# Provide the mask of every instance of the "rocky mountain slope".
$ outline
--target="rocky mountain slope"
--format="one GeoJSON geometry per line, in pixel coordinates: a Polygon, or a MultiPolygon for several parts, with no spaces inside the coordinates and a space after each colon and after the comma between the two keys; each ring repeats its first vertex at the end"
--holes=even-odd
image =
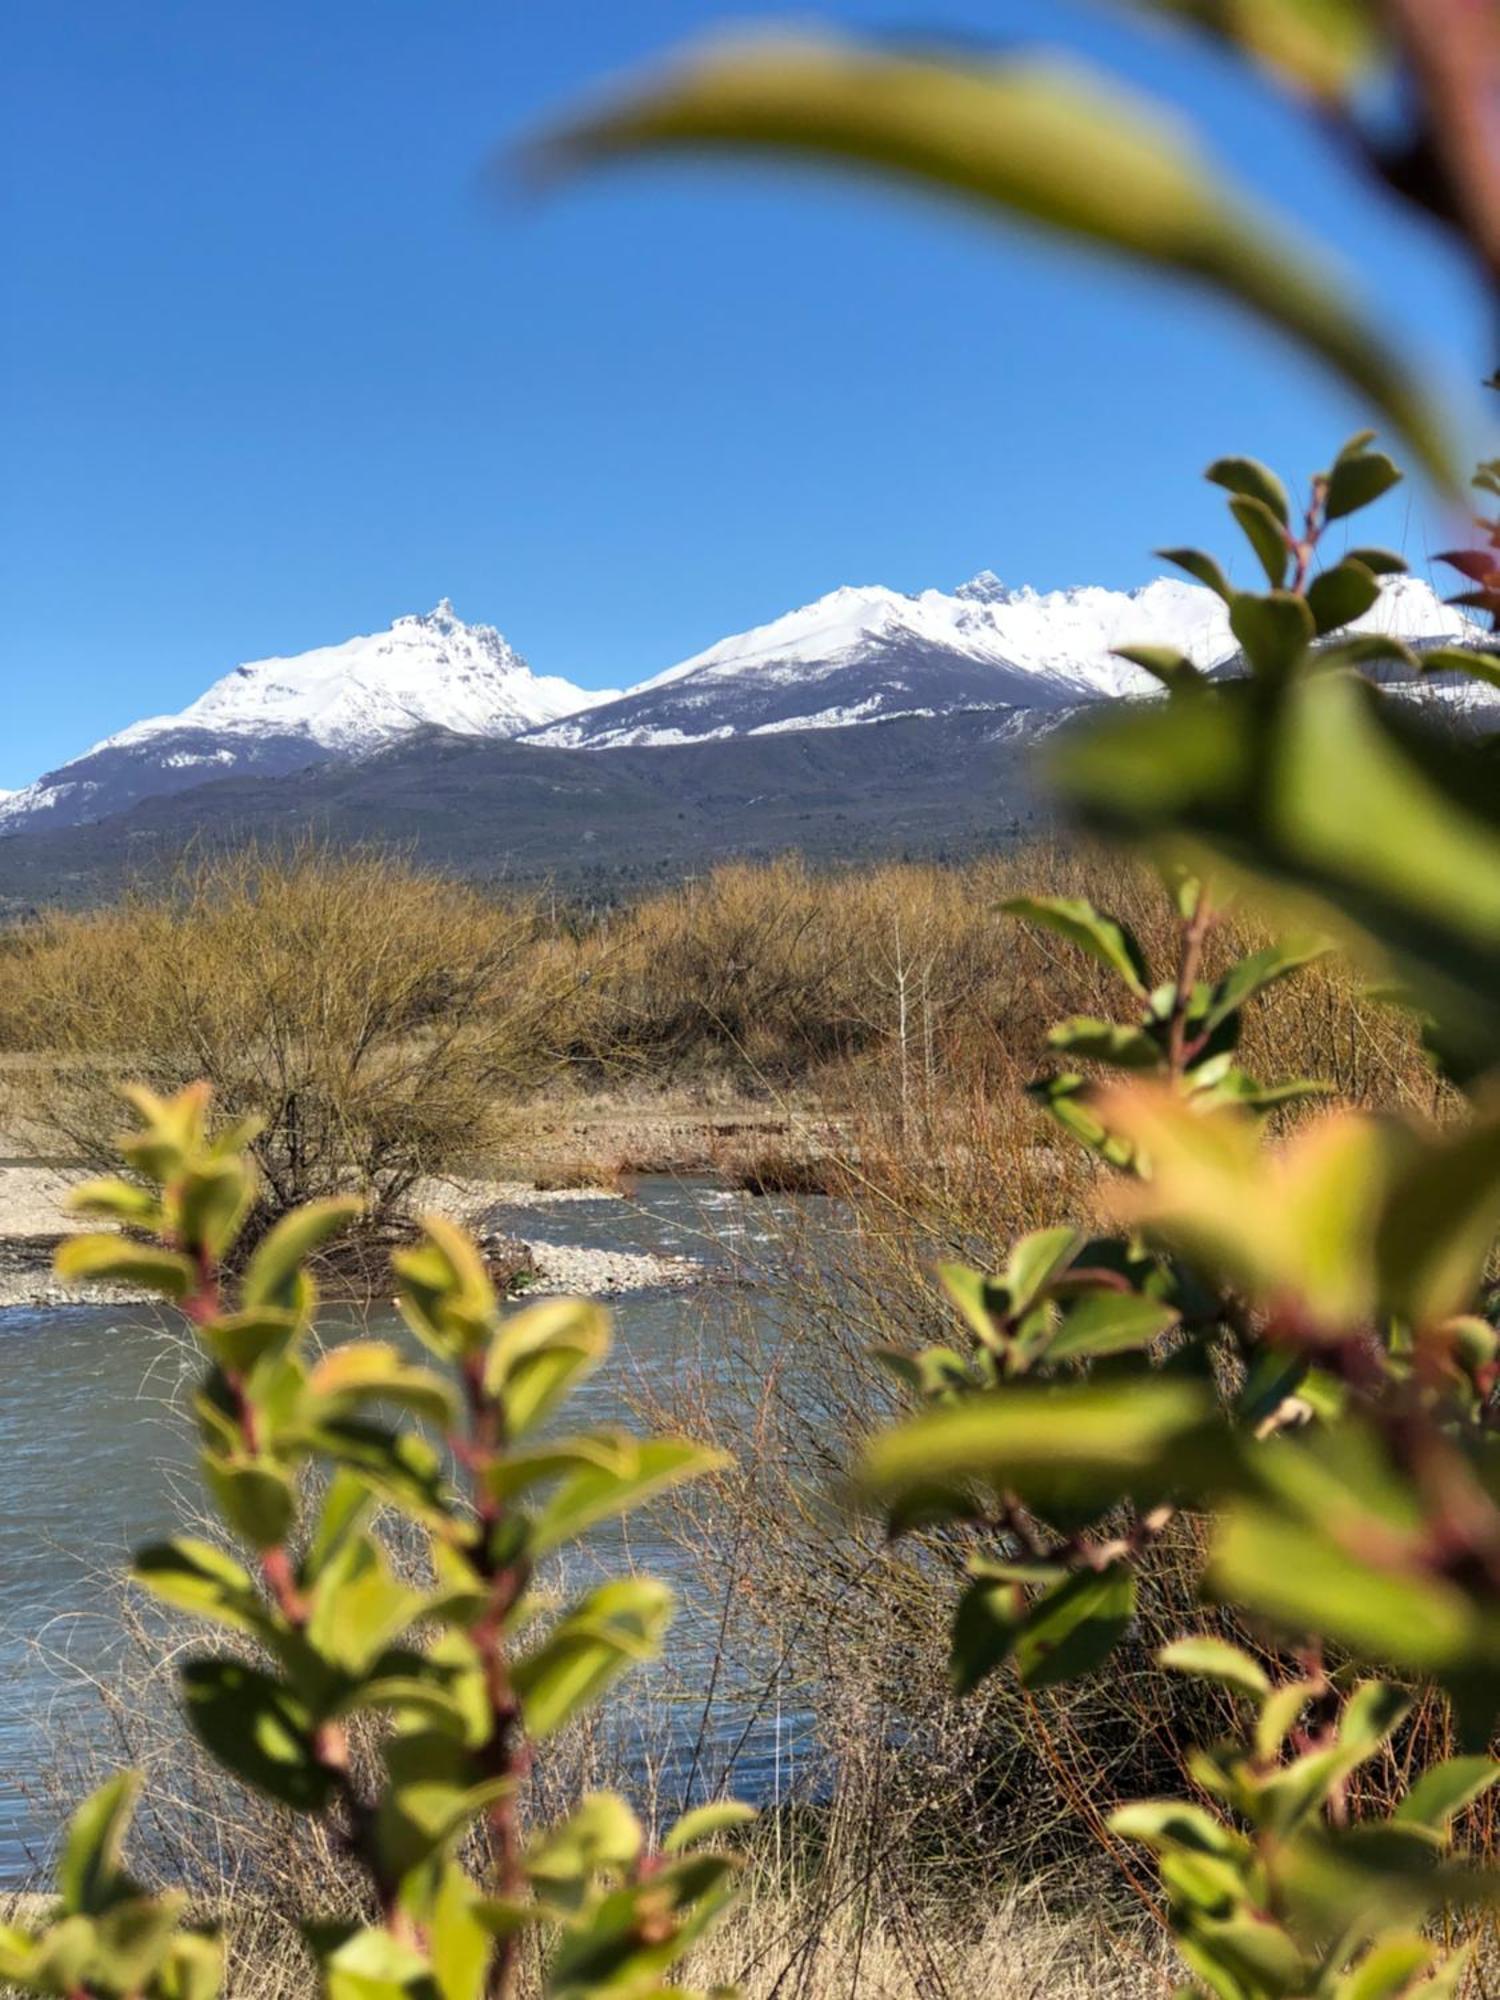
{"type": "Polygon", "coordinates": [[[825,864],[886,857],[950,857],[989,851],[1044,824],[1034,789],[1036,741],[1067,719],[1054,711],[973,710],[947,717],[894,719],[865,728],[805,730],[669,747],[566,750],[425,730],[358,761],[333,761],[281,778],[239,775],[196,792],[147,799],[108,821],[0,840],[0,918],[53,902],[91,903],[173,870],[186,845],[311,834],[338,843],[392,844],[426,864],[490,882],[551,883],[610,900],[644,884],[676,880],[725,858],[797,851],[825,864]]]}

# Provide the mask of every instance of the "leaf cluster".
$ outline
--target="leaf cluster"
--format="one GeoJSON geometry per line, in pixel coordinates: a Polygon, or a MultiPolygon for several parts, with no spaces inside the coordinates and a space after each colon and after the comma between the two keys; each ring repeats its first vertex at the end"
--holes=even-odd
{"type": "MultiPolygon", "coordinates": [[[[533,1748],[598,1701],[621,1674],[658,1653],[672,1613],[672,1592],[649,1576],[606,1579],[548,1616],[534,1586],[538,1566],[558,1548],[722,1463],[692,1441],[565,1425],[568,1397],[609,1352],[610,1321],[596,1306],[563,1299],[504,1315],[476,1246],[440,1217],[392,1260],[398,1304],[431,1365],[416,1365],[393,1343],[363,1338],[315,1351],[316,1290],[307,1261],[356,1216],[358,1204],[333,1198],[291,1211],[254,1247],[233,1287],[224,1276],[257,1190],[244,1127],[214,1133],[203,1087],[169,1098],[133,1091],[140,1126],[121,1141],[130,1175],[83,1186],[74,1206],[112,1228],[70,1239],[57,1259],[65,1275],[125,1280],[162,1294],[186,1315],[205,1364],[194,1400],[204,1484],[233,1544],[182,1535],[139,1551],[133,1574],[144,1590],[230,1641],[185,1653],[179,1670],[185,1717],[205,1748],[232,1776],[294,1812],[322,1815],[366,1874],[379,1920],[357,1924],[311,1919],[304,1930],[326,1993],[340,2000],[463,2000],[512,1990],[519,1942],[532,1931],[547,1939],[548,1994],[574,2000],[603,1992],[646,2000],[726,1903],[738,1860],[714,1839],[745,1816],[727,1804],[686,1816],[655,1853],[623,1798],[591,1794],[562,1826],[527,1832],[519,1803],[533,1748]],[[378,1526],[382,1508],[404,1516],[424,1548],[425,1583],[397,1574],[378,1526]],[[373,1790],[354,1768],[351,1729],[376,1723],[381,1773],[373,1790]],[[478,1827],[490,1863],[476,1876],[460,1852],[478,1827]]],[[[162,1944],[142,1975],[116,1951],[114,1931],[90,1932],[88,1970],[69,1989],[201,1995],[172,1982],[197,1946],[170,1943],[177,1906],[153,1903],[162,1944]]],[[[99,1912],[64,1907],[70,1929],[15,1948],[16,1979],[48,1992],[57,1949],[82,1950],[83,1921],[126,1897],[117,1891],[99,1912]]],[[[96,1871],[112,1866],[121,1815],[115,1811],[96,1871]]],[[[104,1808],[95,1800],[74,1832],[81,1843],[104,1808]]]]}

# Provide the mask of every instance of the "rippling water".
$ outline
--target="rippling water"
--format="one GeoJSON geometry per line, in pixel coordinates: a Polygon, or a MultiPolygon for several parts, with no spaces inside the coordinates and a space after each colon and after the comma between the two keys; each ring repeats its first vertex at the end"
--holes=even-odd
{"type": "MultiPolygon", "coordinates": [[[[117,1680],[123,1646],[114,1586],[133,1546],[172,1531],[196,1501],[193,1435],[184,1405],[197,1363],[190,1342],[172,1316],[134,1306],[0,1311],[0,1824],[0,1888],[34,1878],[44,1862],[74,1766],[124,1758],[107,1698],[117,1680]]],[[[631,1202],[569,1200],[501,1218],[520,1235],[593,1247],[687,1255],[734,1266],[748,1286],[631,1294],[615,1301],[616,1346],[610,1362],[581,1392],[589,1420],[623,1415],[633,1376],[648,1382],[717,1361],[724,1316],[731,1310],[771,1311],[758,1283],[774,1258],[778,1227],[800,1203],[762,1201],[668,1180],[649,1180],[631,1202]]],[[[657,1683],[615,1714],[615,1731],[631,1761],[652,1767],[668,1794],[717,1782],[727,1769],[740,1795],[768,1798],[790,1783],[809,1753],[807,1716],[783,1708],[772,1662],[744,1660],[718,1684],[700,1748],[701,1703],[657,1683]]],[[[722,1607],[696,1598],[678,1548],[648,1511],[586,1548],[582,1565],[631,1563],[676,1580],[685,1598],[672,1653],[689,1685],[705,1683],[722,1607]]],[[[377,1316],[360,1330],[392,1332],[396,1322],[377,1316]]],[[[324,1314],[322,1336],[337,1338],[338,1320],[324,1314]]]]}

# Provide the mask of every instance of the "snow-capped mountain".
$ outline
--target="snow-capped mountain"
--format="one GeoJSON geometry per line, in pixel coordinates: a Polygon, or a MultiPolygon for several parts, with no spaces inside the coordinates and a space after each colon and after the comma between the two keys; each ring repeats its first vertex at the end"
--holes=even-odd
{"type": "Polygon", "coordinates": [[[429,725],[473,737],[510,738],[601,698],[561,679],[536,675],[495,628],[464,623],[446,598],[429,614],[399,617],[388,630],[286,658],[265,659],[237,666],[179,713],[138,721],[16,793],[0,794],[0,833],[99,820],[144,797],[179,791],[231,774],[277,775],[323,761],[360,757],[429,725]]]}
{"type": "MultiPolygon", "coordinates": [[[[1126,644],[1172,645],[1208,668],[1227,660],[1236,649],[1223,600],[1201,585],[1164,576],[1128,593],[1090,586],[1040,593],[1030,587],[1008,588],[987,570],[950,594],[931,590],[908,596],[881,586],[842,588],[776,620],[720,642],[611,701],[601,701],[530,733],[526,740],[551,746],[596,748],[678,743],[715,737],[866,722],[901,714],[942,714],[979,706],[1062,710],[1096,698],[1155,691],[1152,678],[1112,654],[1126,644]]],[[[1397,577],[1360,625],[1412,639],[1454,639],[1474,635],[1475,628],[1419,578],[1397,577]]]]}
{"type": "MultiPolygon", "coordinates": [[[[1236,648],[1223,601],[1200,584],[1162,577],[1128,593],[1089,586],[1049,592],[1006,587],[988,570],[955,590],[903,594],[884,587],[842,588],[770,622],[729,638],[624,693],[589,693],[565,680],[537,676],[494,628],[463,623],[445,598],[429,615],[398,618],[389,630],[287,658],[256,661],[233,669],[181,712],[137,722],[18,792],[0,795],[0,834],[73,826],[107,818],[143,800],[186,791],[225,777],[281,777],[314,765],[348,766],[431,728],[469,738],[516,739],[536,748],[600,749],[662,746],[983,710],[1003,711],[1002,722],[1035,733],[1092,699],[1157,692],[1154,680],[1112,655],[1123,644],[1175,646],[1203,666],[1232,672],[1236,648]]],[[[1480,640],[1479,630],[1420,577],[1389,578],[1379,602],[1360,624],[1417,644],[1480,640]]],[[[1413,699],[1432,694],[1466,707],[1495,705],[1495,692],[1467,680],[1450,691],[1414,684],[1413,699]]]]}

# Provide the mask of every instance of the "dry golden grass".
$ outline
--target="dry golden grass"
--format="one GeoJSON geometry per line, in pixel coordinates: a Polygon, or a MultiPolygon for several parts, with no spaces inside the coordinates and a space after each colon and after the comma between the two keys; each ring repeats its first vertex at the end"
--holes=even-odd
{"type": "MultiPolygon", "coordinates": [[[[832,1909],[812,1898],[753,1881],[742,1904],[687,1962],[682,1977],[698,1986],[737,1985],[743,2000],[1165,2000],[1173,1985],[1171,1961],[1158,1937],[1055,1912],[1040,1889],[1008,1895],[968,1926],[956,1926],[945,1911],[904,1905],[877,1913],[867,1911],[856,1887],[848,1887],[832,1909]]],[[[274,1912],[243,1900],[222,1911],[205,1906],[198,1914],[223,1924],[230,1949],[226,2000],[304,2000],[314,1989],[314,1972],[292,1924],[274,1912]]],[[[46,1905],[41,1897],[0,1898],[0,1921],[40,1917],[46,1905]]],[[[535,2000],[541,1989],[533,1968],[526,1968],[517,2000],[535,2000]]]]}
{"type": "MultiPolygon", "coordinates": [[[[232,1107],[255,1102],[272,1120],[260,1152],[274,1189],[316,1193],[355,1174],[379,1194],[515,1132],[514,1107],[546,1082],[644,1095],[688,1087],[705,1101],[753,1095],[804,1126],[793,1152],[830,1150],[806,1125],[825,1120],[921,1169],[957,1148],[996,1159],[995,1123],[1030,1132],[1019,1086],[1048,1059],[1047,1028],[1069,1013],[1112,1014],[1125,997],[1102,966],[1002,910],[1016,893],[1087,895],[1134,926],[1159,977],[1175,969],[1171,910],[1149,870],[1114,858],[1048,845],[954,869],[902,864],[816,875],[797,859],[729,866],[623,909],[587,913],[523,898],[496,900],[378,854],[338,854],[306,845],[286,851],[245,850],[188,863],[174,888],[95,913],[54,914],[0,936],[0,1069],[16,1105],[26,1098],[40,1144],[99,1158],[115,1120],[108,1091],[127,1072],[172,1085],[205,1073],[232,1107]],[[977,1117],[987,1136],[975,1146],[964,1135],[977,1117]]],[[[1434,1108],[1440,1100],[1408,1017],[1360,999],[1355,975],[1333,961],[1274,989],[1248,1022],[1246,1062],[1268,1076],[1311,1070],[1353,1100],[1434,1108]]],[[[1209,968],[1261,939],[1253,920],[1231,918],[1215,934],[1209,968]]],[[[754,1168],[754,1134],[731,1160],[702,1144],[697,1165],[754,1168]]],[[[674,1163],[622,1154],[612,1170],[674,1163]]],[[[768,1134],[767,1179],[782,1137],[768,1134]]]]}
{"type": "Polygon", "coordinates": [[[494,903],[465,888],[377,855],[335,854],[306,843],[288,850],[245,849],[188,864],[169,893],[86,914],[56,914],[10,937],[0,959],[0,1047],[36,1052],[32,1069],[8,1074],[40,1149],[107,1165],[120,1117],[115,1087],[127,1076],[166,1091],[206,1077],[225,1116],[258,1114],[266,1123],[254,1149],[267,1193],[267,1216],[295,1203],[353,1185],[379,1214],[391,1209],[420,1174],[443,1171],[494,1142],[508,1104],[556,1068],[556,1014],[567,995],[546,983],[562,971],[543,950],[534,905],[494,903]]]}

